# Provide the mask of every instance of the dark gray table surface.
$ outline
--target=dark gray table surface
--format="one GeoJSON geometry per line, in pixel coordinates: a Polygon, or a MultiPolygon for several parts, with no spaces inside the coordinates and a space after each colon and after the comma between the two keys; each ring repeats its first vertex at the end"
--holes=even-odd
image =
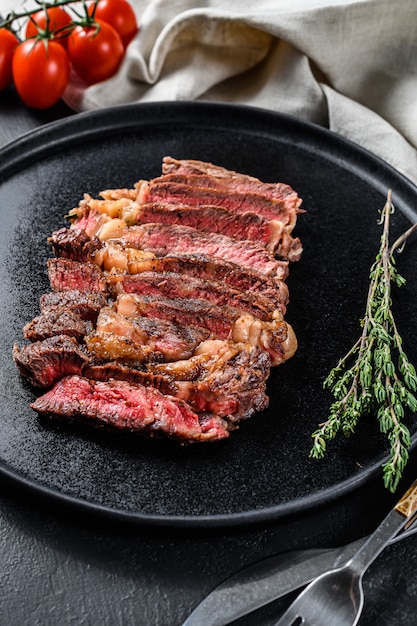
{"type": "MultiPolygon", "coordinates": [[[[297,548],[338,546],[371,532],[395,500],[387,493],[379,477],[351,495],[306,515],[259,527],[203,531],[187,531],[147,528],[84,515],[28,492],[0,477],[0,626],[81,625],[122,626],[126,625],[179,626],[203,597],[226,578],[242,567],[267,556],[297,548]]],[[[399,626],[417,624],[417,535],[388,548],[365,575],[365,607],[359,625],[399,626]]],[[[35,127],[71,114],[62,103],[45,112],[30,111],[19,102],[13,89],[0,93],[0,146],[35,127]]],[[[235,623],[242,625],[268,626],[288,601],[284,600],[235,623]]],[[[417,472],[417,454],[413,453],[399,492],[408,487],[417,472]]]]}

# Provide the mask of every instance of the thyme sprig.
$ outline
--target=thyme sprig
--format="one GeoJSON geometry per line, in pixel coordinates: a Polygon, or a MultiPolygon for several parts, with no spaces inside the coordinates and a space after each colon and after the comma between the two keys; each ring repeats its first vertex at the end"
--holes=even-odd
{"type": "Polygon", "coordinates": [[[310,451],[310,457],[320,459],[326,452],[327,442],[335,438],[339,430],[347,437],[354,433],[358,419],[364,415],[377,415],[381,432],[385,434],[390,446],[389,459],[383,466],[384,486],[394,493],[408,460],[411,441],[409,430],[403,421],[406,409],[417,413],[417,378],[416,371],[404,351],[401,338],[393,316],[391,286],[402,287],[406,281],[397,271],[394,253],[401,251],[409,235],[417,228],[417,223],[410,228],[390,247],[389,242],[390,215],[394,212],[391,189],[382,212],[380,222],[383,226],[379,251],[369,273],[370,282],[364,317],[361,321],[362,331],[361,336],[349,351],[330,372],[323,384],[325,389],[330,390],[335,400],[330,406],[328,419],[312,433],[313,445],[310,451]]]}

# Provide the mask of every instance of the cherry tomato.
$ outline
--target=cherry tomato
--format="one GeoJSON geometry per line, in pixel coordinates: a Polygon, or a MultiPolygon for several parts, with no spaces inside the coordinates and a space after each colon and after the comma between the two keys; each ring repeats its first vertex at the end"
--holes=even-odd
{"type": "MultiPolygon", "coordinates": [[[[27,23],[25,33],[25,38],[36,37],[40,31],[47,31],[53,33],[69,25],[72,20],[69,14],[62,7],[52,7],[46,10],[41,10],[33,14],[27,23]],[[47,18],[49,19],[49,23],[47,25],[47,18]]],[[[65,47],[68,38],[59,32],[55,41],[59,42],[65,47]]]]}
{"type": "Polygon", "coordinates": [[[113,27],[101,20],[96,20],[96,23],[89,26],[76,26],[70,35],[68,41],[68,53],[74,69],[78,76],[88,84],[93,84],[108,79],[116,73],[124,57],[124,48],[120,37],[113,27]]]}
{"type": "Polygon", "coordinates": [[[9,86],[12,82],[12,60],[15,49],[19,45],[19,41],[15,35],[9,30],[5,28],[0,28],[0,91],[9,86]]]}
{"type": "Polygon", "coordinates": [[[49,108],[61,98],[69,82],[70,70],[70,64],[67,53],[62,45],[50,40],[37,40],[29,39],[20,44],[15,51],[12,64],[13,76],[16,89],[20,97],[27,106],[40,109],[49,108]]]}
{"type": "Polygon", "coordinates": [[[93,4],[90,6],[88,11],[90,15],[94,15],[95,19],[103,20],[111,25],[118,33],[122,41],[125,48],[135,36],[139,30],[134,10],[127,0],[99,0],[95,9],[93,4]]]}

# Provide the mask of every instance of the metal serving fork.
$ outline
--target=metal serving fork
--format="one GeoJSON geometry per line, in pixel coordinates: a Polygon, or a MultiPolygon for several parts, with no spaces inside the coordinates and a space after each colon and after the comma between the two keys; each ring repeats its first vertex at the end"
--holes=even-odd
{"type": "Polygon", "coordinates": [[[364,573],[393,537],[403,528],[412,523],[417,509],[417,481],[415,481],[374,532],[350,560],[342,567],[330,570],[315,579],[304,589],[274,626],[355,626],[360,616],[364,601],[362,579],[364,573]]]}

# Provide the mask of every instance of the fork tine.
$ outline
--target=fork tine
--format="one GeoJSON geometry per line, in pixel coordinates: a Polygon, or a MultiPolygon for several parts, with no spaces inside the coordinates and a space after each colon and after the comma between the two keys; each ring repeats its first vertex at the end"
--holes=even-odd
{"type": "Polygon", "coordinates": [[[308,626],[308,625],[304,617],[300,615],[300,611],[296,608],[298,603],[293,602],[284,613],[278,621],[274,626],[295,626],[304,625],[308,626]]]}

